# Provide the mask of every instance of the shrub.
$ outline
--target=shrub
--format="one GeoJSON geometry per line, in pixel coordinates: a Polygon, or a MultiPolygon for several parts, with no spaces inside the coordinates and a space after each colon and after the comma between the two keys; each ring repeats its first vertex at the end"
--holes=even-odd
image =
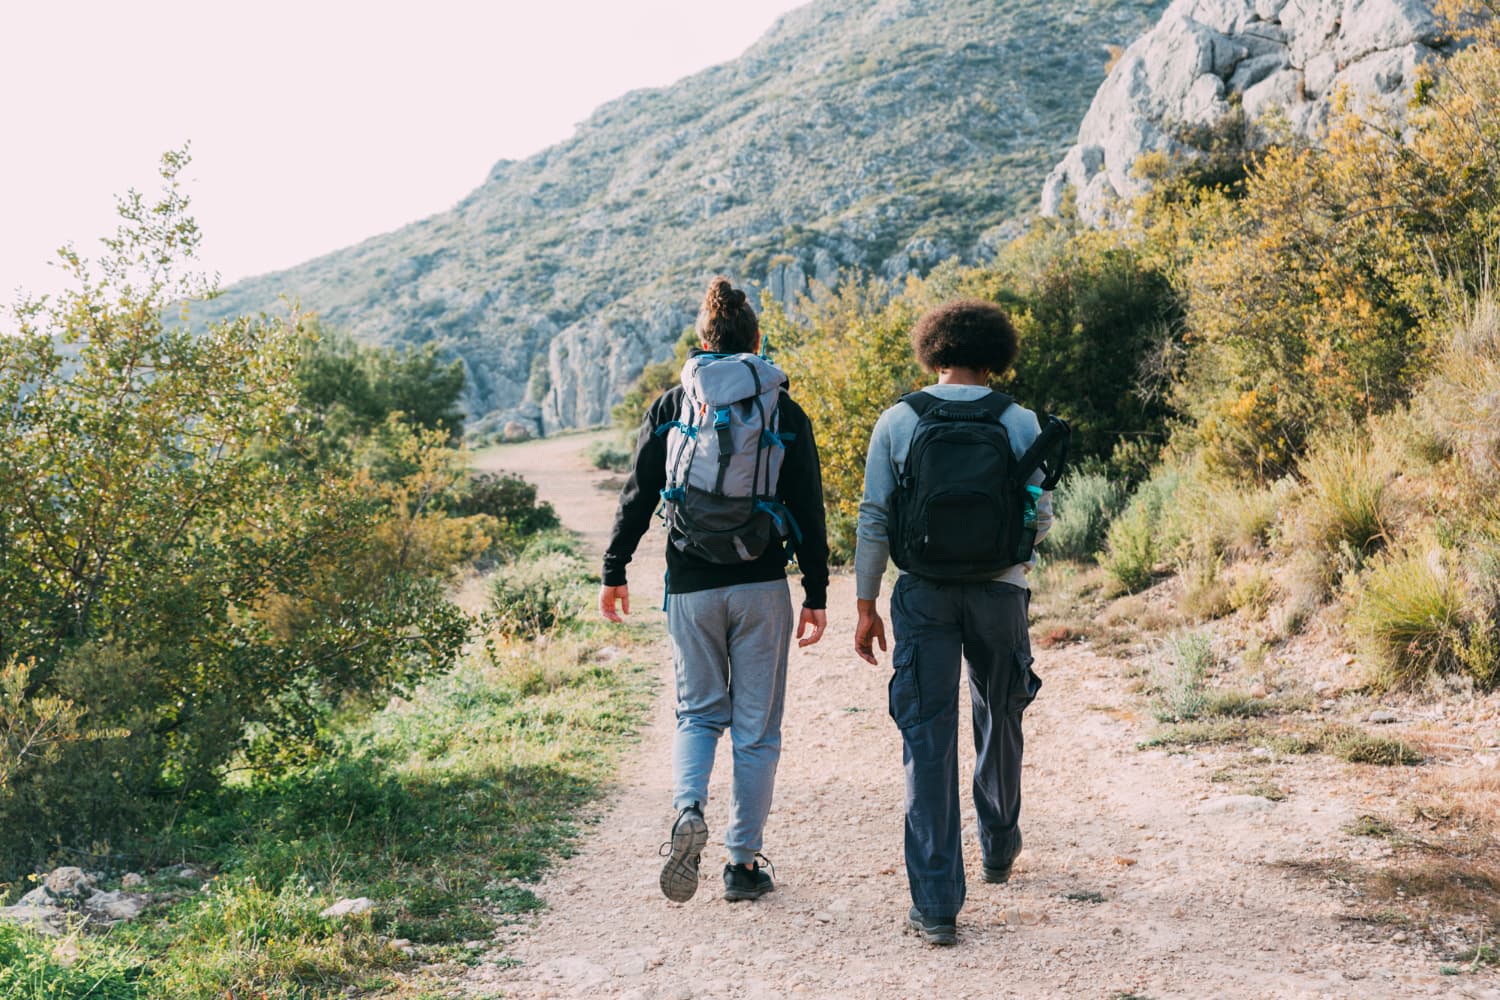
{"type": "Polygon", "coordinates": [[[1181,574],[1184,580],[1184,591],[1181,603],[1182,610],[1191,620],[1208,621],[1224,617],[1234,611],[1229,584],[1224,578],[1222,558],[1197,556],[1188,560],[1181,574]]]}
{"type": "MultiPolygon", "coordinates": [[[[134,192],[119,202],[120,226],[97,263],[64,252],[73,287],[55,297],[23,303],[10,313],[18,326],[0,338],[0,665],[28,664],[19,699],[23,728],[62,701],[80,707],[89,736],[54,746],[54,759],[33,759],[0,787],[0,879],[31,866],[65,831],[81,829],[99,843],[144,839],[146,819],[163,817],[184,794],[212,787],[254,730],[280,747],[316,748],[323,723],[340,707],[366,703],[451,664],[468,636],[469,621],[447,598],[445,575],[485,545],[488,518],[449,518],[440,511],[460,463],[442,426],[425,431],[392,414],[366,440],[325,449],[327,428],[310,419],[298,395],[304,333],[296,317],[239,319],[198,329],[165,325],[210,288],[187,267],[199,235],[176,181],[186,156],[168,153],[163,162],[164,196],[153,204],[134,192]]],[[[395,374],[415,390],[447,378],[425,359],[395,374]]]]}
{"type": "Polygon", "coordinates": [[[1110,522],[1123,504],[1125,492],[1120,483],[1101,472],[1081,472],[1064,478],[1053,495],[1055,521],[1043,542],[1044,550],[1059,558],[1080,560],[1092,558],[1103,546],[1110,522]]]}
{"type": "Polygon", "coordinates": [[[1421,402],[1443,445],[1460,458],[1469,473],[1479,484],[1491,486],[1500,478],[1500,302],[1493,291],[1483,292],[1462,315],[1446,322],[1439,361],[1421,402]]]}
{"type": "Polygon", "coordinates": [[[519,475],[483,473],[470,478],[466,486],[451,505],[453,513],[460,516],[484,515],[494,518],[498,525],[496,544],[503,550],[514,550],[525,544],[526,539],[539,533],[557,528],[560,522],[555,510],[549,502],[537,502],[537,487],[519,475]]]}
{"type": "Polygon", "coordinates": [[[1209,637],[1201,632],[1174,636],[1167,640],[1159,650],[1152,681],[1155,693],[1152,703],[1153,714],[1159,722],[1183,722],[1195,720],[1204,714],[1209,703],[1206,682],[1215,662],[1209,637]]]}
{"type": "Polygon", "coordinates": [[[1109,574],[1125,592],[1133,592],[1148,586],[1154,578],[1157,564],[1174,553],[1181,540],[1176,534],[1178,520],[1169,509],[1181,480],[1180,473],[1166,468],[1136,490],[1123,512],[1110,523],[1106,537],[1106,548],[1102,563],[1109,574]]]}
{"type": "Polygon", "coordinates": [[[1105,460],[1120,440],[1142,441],[1154,456],[1166,436],[1167,405],[1164,390],[1170,375],[1182,319],[1182,307],[1164,272],[1116,234],[1093,232],[1070,234],[1065,229],[1040,226],[1007,249],[991,269],[973,274],[968,283],[1012,312],[1020,339],[1020,352],[1006,390],[1031,409],[1063,415],[1073,427],[1072,449],[1075,457],[1105,460]]]}
{"type": "Polygon", "coordinates": [[[1242,570],[1231,585],[1229,593],[1229,601],[1234,610],[1248,612],[1251,617],[1258,619],[1264,617],[1274,602],[1276,594],[1275,584],[1269,572],[1263,567],[1256,566],[1242,570]]]}
{"type": "Polygon", "coordinates": [[[1377,454],[1364,435],[1348,432],[1320,442],[1298,466],[1306,486],[1296,508],[1298,542],[1331,555],[1350,554],[1357,565],[1389,539],[1386,523],[1386,492],[1394,473],[1385,455],[1377,454]]]}
{"type": "Polygon", "coordinates": [[[1380,560],[1361,584],[1350,622],[1352,630],[1362,641],[1383,682],[1408,687],[1432,675],[1462,670],[1471,627],[1466,622],[1465,593],[1440,550],[1420,551],[1414,548],[1393,552],[1380,560]]]}
{"type": "Polygon", "coordinates": [[[630,470],[633,456],[630,448],[611,441],[600,441],[590,446],[587,453],[590,462],[594,468],[619,473],[624,473],[630,470]]]}
{"type": "Polygon", "coordinates": [[[547,633],[576,619],[583,603],[580,592],[585,576],[584,563],[570,552],[539,549],[498,570],[493,580],[491,606],[493,627],[502,635],[513,638],[531,638],[547,633]]]}
{"type": "Polygon", "coordinates": [[[864,465],[871,432],[881,412],[905,393],[925,384],[907,338],[920,307],[919,300],[888,300],[888,289],[874,280],[848,282],[832,297],[804,303],[806,315],[798,318],[769,302],[762,315],[762,330],[783,346],[782,358],[795,398],[810,418],[820,454],[831,553],[835,561],[852,560],[855,544],[854,530],[863,489],[864,465]]]}

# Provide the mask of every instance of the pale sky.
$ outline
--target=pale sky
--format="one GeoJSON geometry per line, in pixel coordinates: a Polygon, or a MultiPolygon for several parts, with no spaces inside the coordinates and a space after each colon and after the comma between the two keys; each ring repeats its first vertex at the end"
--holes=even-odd
{"type": "Polygon", "coordinates": [[[226,282],[291,265],[450,207],[480,183],[496,160],[523,158],[567,137],[596,106],[635,88],[661,86],[739,55],[800,0],[433,0],[401,3],[384,0],[262,0],[256,4],[187,0],[0,0],[0,305],[13,301],[17,291],[54,292],[61,278],[52,252],[66,241],[93,257],[98,238],[112,233],[114,196],[132,186],[152,193],[161,152],[192,141],[187,189],[204,236],[200,263],[226,282]]]}

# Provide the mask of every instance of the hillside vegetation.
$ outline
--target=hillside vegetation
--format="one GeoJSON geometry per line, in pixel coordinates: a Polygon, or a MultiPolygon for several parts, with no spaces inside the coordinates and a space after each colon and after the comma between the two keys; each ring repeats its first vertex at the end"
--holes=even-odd
{"type": "Polygon", "coordinates": [[[58,297],[24,302],[0,338],[0,804],[0,996],[24,1000],[72,998],[414,996],[414,962],[473,957],[499,917],[541,905],[525,887],[571,838],[575,811],[593,794],[644,709],[644,676],[627,653],[639,637],[612,630],[607,653],[578,621],[590,583],[580,550],[532,485],[513,475],[470,475],[457,403],[464,372],[430,350],[388,351],[321,334],[314,322],[235,318],[190,337],[162,325],[165,303],[205,289],[191,268],[199,234],[178,184],[185,154],[164,157],[162,196],[121,199],[119,228],[95,261],[64,251],[73,286],[58,297]],[[492,571],[489,607],[478,615],[454,602],[455,575],[492,571]],[[350,916],[323,912],[342,897],[372,900],[350,916]]]}
{"type": "Polygon", "coordinates": [[[771,306],[766,327],[792,349],[781,358],[820,431],[836,550],[850,555],[865,443],[879,409],[922,380],[905,344],[905,332],[921,309],[955,295],[976,295],[1011,308],[1023,340],[1020,359],[1004,386],[1025,403],[1075,420],[1080,464],[1063,488],[1054,551],[1069,557],[1097,552],[1119,591],[1139,590],[1176,571],[1185,582],[1184,611],[1202,620],[1234,613],[1262,622],[1268,640],[1285,639],[1325,610],[1348,625],[1376,685],[1408,685],[1443,675],[1486,688],[1500,680],[1500,510],[1493,499],[1500,463],[1495,400],[1500,397],[1500,312],[1495,299],[1494,238],[1500,218],[1500,36],[1485,4],[1447,10],[1469,46],[1418,83],[1405,134],[1345,109],[1316,142],[1292,141],[1247,153],[1239,117],[1202,139],[1209,156],[1188,164],[1148,156],[1136,168],[1158,179],[1156,192],[1135,205],[1130,226],[1106,233],[1049,223],[1004,248],[990,266],[941,268],[894,296],[850,287],[806,303],[795,316],[771,306]]]}
{"type": "Polygon", "coordinates": [[[742,57],[661,89],[633,92],[600,108],[566,141],[522,162],[500,162],[482,184],[452,210],[289,270],[237,284],[194,312],[210,319],[277,310],[284,294],[363,343],[434,346],[465,364],[467,410],[481,433],[512,414],[553,427],[601,423],[643,365],[668,356],[709,275],[721,272],[789,300],[813,277],[832,285],[846,266],[900,277],[954,257],[973,263],[988,259],[1036,202],[1042,179],[1069,143],[1104,73],[1110,44],[1125,44],[1147,28],[1165,4],[1159,0],[1085,0],[1060,7],[1037,0],[819,0],[787,15],[742,57]]]}

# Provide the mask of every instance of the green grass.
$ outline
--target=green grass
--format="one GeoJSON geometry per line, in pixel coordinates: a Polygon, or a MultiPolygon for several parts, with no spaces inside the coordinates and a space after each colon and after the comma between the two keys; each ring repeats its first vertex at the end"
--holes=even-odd
{"type": "Polygon", "coordinates": [[[1345,826],[1345,830],[1352,835],[1383,839],[1393,837],[1396,831],[1394,827],[1387,821],[1372,814],[1362,814],[1345,826]]]}
{"type": "Polygon", "coordinates": [[[104,946],[91,947],[77,960],[70,961],[68,955],[77,942],[76,934],[62,939],[43,939],[10,924],[0,923],[0,996],[8,1000],[69,1000],[86,997],[90,1000],[134,1000],[143,995],[138,984],[143,971],[140,956],[129,949],[104,946]]]}
{"type": "Polygon", "coordinates": [[[644,631],[588,625],[554,633],[545,645],[506,640],[335,736],[336,750],[323,762],[270,779],[240,782],[192,805],[171,834],[170,851],[217,874],[202,891],[179,892],[180,901],[108,932],[78,937],[81,958],[66,975],[53,974],[50,942],[12,929],[0,935],[0,995],[8,1000],[106,998],[313,1000],[354,991],[364,996],[417,996],[408,980],[419,962],[472,959],[476,953],[465,942],[490,940],[495,925],[542,906],[529,887],[554,859],[567,856],[578,836],[580,815],[613,771],[619,751],[636,731],[649,704],[649,673],[626,657],[600,662],[593,653],[605,644],[628,647],[643,640],[644,631]],[[318,915],[340,897],[371,897],[373,912],[341,921],[318,915]],[[389,947],[391,938],[412,941],[414,957],[389,947]]]}
{"type": "Polygon", "coordinates": [[[1306,728],[1289,728],[1278,730],[1261,720],[1230,716],[1200,719],[1163,726],[1137,746],[1144,749],[1154,748],[1183,749],[1195,746],[1246,743],[1264,746],[1283,754],[1298,755],[1321,753],[1351,762],[1391,766],[1420,764],[1424,758],[1418,749],[1405,742],[1368,733],[1356,726],[1344,724],[1328,724],[1306,728]]]}
{"type": "Polygon", "coordinates": [[[1143,749],[1156,748],[1183,749],[1201,745],[1214,745],[1253,741],[1264,732],[1264,728],[1256,723],[1230,718],[1217,718],[1173,724],[1161,727],[1147,739],[1138,744],[1143,749]]]}
{"type": "Polygon", "coordinates": [[[1415,549],[1398,552],[1380,560],[1363,584],[1350,623],[1370,659],[1379,667],[1379,680],[1390,686],[1413,686],[1433,674],[1462,670],[1465,650],[1465,596],[1459,582],[1446,564],[1437,563],[1425,552],[1415,549]]]}

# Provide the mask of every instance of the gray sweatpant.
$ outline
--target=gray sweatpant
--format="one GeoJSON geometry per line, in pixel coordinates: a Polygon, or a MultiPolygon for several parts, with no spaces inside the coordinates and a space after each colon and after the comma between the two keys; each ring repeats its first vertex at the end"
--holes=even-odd
{"type": "Polygon", "coordinates": [[[780,751],[787,665],[793,620],[788,582],[784,580],[739,585],[668,596],[668,624],[676,675],[676,729],[673,752],[674,809],[706,804],[718,736],[728,727],[733,749],[733,796],[724,839],[732,863],[751,863],[762,846],[763,828],[770,809],[780,751]]]}

